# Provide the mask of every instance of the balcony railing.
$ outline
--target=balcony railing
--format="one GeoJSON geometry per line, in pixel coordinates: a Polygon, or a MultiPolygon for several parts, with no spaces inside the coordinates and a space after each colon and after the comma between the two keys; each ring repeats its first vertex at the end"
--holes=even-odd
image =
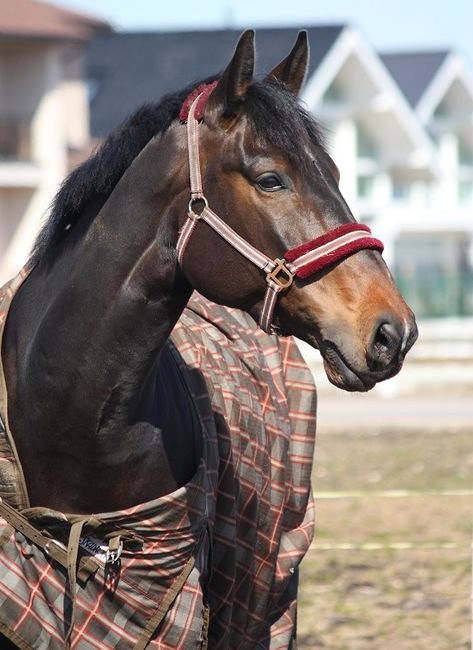
{"type": "Polygon", "coordinates": [[[7,118],[0,117],[0,161],[30,161],[32,157],[31,154],[31,127],[29,123],[7,118]]]}

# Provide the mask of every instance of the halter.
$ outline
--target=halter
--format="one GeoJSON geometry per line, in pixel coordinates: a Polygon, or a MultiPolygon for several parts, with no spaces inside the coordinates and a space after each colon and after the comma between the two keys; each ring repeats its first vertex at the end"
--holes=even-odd
{"type": "Polygon", "coordinates": [[[187,218],[179,234],[176,247],[179,264],[183,264],[184,253],[198,223],[203,221],[236,250],[265,274],[267,287],[258,325],[267,333],[273,333],[273,315],[278,295],[291,287],[295,277],[304,279],[344,258],[362,249],[374,249],[382,251],[384,247],[381,241],[372,236],[369,227],[363,224],[353,223],[344,224],[323,235],[285,252],[283,258],[271,259],[244,239],[211,210],[203,192],[199,154],[199,138],[198,125],[203,116],[206,101],[218,82],[200,86],[191,93],[183,104],[180,114],[181,121],[187,121],[187,133],[190,179],[190,198],[187,218]],[[198,213],[193,210],[196,203],[203,204],[203,209],[198,213]]]}

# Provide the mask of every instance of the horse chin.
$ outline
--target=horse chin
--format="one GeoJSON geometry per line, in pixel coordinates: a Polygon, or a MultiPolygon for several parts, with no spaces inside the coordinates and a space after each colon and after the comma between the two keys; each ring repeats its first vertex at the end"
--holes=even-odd
{"type": "Polygon", "coordinates": [[[319,330],[313,331],[302,334],[299,332],[292,332],[292,335],[298,336],[312,347],[319,350],[322,357],[326,375],[329,381],[338,388],[350,392],[366,392],[370,390],[374,387],[378,380],[357,373],[344,357],[338,346],[325,338],[319,330]]]}
{"type": "Polygon", "coordinates": [[[369,380],[360,377],[351,369],[345,364],[343,360],[339,358],[335,363],[324,358],[323,360],[325,372],[330,382],[338,388],[342,389],[349,392],[366,392],[372,389],[377,382],[374,380],[369,380]]]}
{"type": "Polygon", "coordinates": [[[378,381],[365,375],[360,376],[348,363],[341,354],[332,347],[328,345],[321,345],[321,351],[325,370],[327,377],[332,384],[339,388],[349,392],[366,392],[372,389],[378,381]]]}

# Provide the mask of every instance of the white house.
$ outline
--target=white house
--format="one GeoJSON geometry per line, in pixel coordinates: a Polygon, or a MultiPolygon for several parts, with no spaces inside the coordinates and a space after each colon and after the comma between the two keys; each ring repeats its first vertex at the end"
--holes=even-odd
{"type": "Polygon", "coordinates": [[[372,225],[385,242],[387,261],[393,262],[397,225],[385,216],[400,188],[422,186],[436,181],[440,173],[437,156],[431,141],[400,90],[376,53],[356,29],[345,27],[314,73],[308,78],[302,97],[309,108],[329,130],[331,151],[341,173],[340,188],[358,219],[372,225]]]}
{"type": "Polygon", "coordinates": [[[440,171],[437,181],[426,188],[422,203],[414,214],[412,207],[412,187],[408,186],[393,204],[393,217],[397,222],[399,229],[396,251],[396,274],[408,297],[421,315],[473,315],[473,75],[471,69],[459,54],[452,52],[416,52],[385,55],[381,58],[401,88],[435,147],[440,171]]]}

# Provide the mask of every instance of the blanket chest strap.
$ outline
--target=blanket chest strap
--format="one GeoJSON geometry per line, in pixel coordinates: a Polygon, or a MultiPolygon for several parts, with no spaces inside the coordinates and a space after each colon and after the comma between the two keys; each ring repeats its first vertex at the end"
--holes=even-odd
{"type": "MultiPolygon", "coordinates": [[[[0,516],[16,530],[22,534],[31,542],[42,549],[48,557],[57,562],[67,570],[68,566],[68,554],[67,549],[62,543],[41,531],[30,523],[28,519],[0,497],[0,516]]],[[[84,557],[80,559],[77,575],[80,580],[85,580],[97,571],[99,565],[93,557],[84,557]]]]}

